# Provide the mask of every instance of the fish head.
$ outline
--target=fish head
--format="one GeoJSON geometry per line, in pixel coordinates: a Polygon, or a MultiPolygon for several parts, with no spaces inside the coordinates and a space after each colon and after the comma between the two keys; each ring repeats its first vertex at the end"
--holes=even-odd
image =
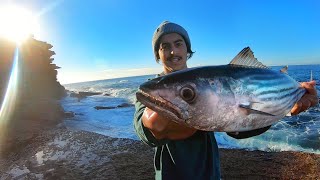
{"type": "Polygon", "coordinates": [[[171,74],[153,79],[140,85],[139,90],[136,94],[137,98],[140,102],[144,104],[151,109],[163,116],[179,123],[188,123],[193,121],[191,120],[198,119],[204,112],[200,109],[205,109],[211,96],[210,93],[212,93],[208,85],[208,81],[206,79],[196,78],[195,76],[191,77],[182,76],[184,73],[171,75],[171,74]]]}

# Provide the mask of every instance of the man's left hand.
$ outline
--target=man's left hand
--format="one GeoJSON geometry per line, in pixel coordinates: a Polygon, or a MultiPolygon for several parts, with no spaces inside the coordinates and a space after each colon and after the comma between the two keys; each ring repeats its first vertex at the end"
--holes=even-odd
{"type": "Polygon", "coordinates": [[[317,91],[315,87],[316,83],[316,81],[311,81],[309,82],[303,82],[302,81],[301,86],[306,89],[306,92],[302,97],[294,106],[291,110],[291,114],[294,115],[296,115],[308,109],[313,106],[317,105],[319,100],[317,95],[317,91]]]}

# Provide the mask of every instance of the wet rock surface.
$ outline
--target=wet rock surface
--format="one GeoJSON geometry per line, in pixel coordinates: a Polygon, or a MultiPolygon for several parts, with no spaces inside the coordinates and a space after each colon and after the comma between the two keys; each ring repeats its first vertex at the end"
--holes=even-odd
{"type": "Polygon", "coordinates": [[[2,157],[0,161],[1,167],[0,171],[2,179],[24,178],[31,179],[145,179],[153,176],[153,167],[152,162],[153,150],[137,141],[126,139],[113,138],[89,132],[68,130],[60,127],[50,131],[44,132],[30,141],[24,148],[8,154],[2,157]]]}
{"type": "Polygon", "coordinates": [[[81,99],[85,98],[89,96],[100,95],[104,93],[100,92],[87,92],[81,91],[79,92],[72,92],[70,93],[70,97],[75,97],[79,99],[81,99]]]}
{"type": "Polygon", "coordinates": [[[75,113],[71,111],[67,111],[69,112],[64,112],[64,118],[68,119],[69,118],[73,118],[75,115],[75,113]]]}
{"type": "MultiPolygon", "coordinates": [[[[61,126],[47,131],[45,131],[34,137],[24,144],[14,150],[3,155],[0,160],[0,169],[1,179],[154,179],[153,158],[153,149],[139,141],[119,138],[113,138],[89,132],[69,130],[61,126]]],[[[267,152],[224,149],[220,149],[222,179],[319,179],[320,175],[320,155],[295,152],[267,152]]]]}
{"type": "Polygon", "coordinates": [[[93,107],[97,110],[108,109],[110,109],[123,108],[128,107],[132,107],[135,105],[128,103],[122,103],[122,104],[115,106],[97,106],[93,107]]]}

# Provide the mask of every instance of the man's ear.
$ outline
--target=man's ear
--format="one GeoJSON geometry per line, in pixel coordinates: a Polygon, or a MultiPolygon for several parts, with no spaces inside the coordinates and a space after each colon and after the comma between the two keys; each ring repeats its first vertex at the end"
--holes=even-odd
{"type": "Polygon", "coordinates": [[[159,62],[160,58],[159,53],[156,53],[156,61],[159,62]]]}

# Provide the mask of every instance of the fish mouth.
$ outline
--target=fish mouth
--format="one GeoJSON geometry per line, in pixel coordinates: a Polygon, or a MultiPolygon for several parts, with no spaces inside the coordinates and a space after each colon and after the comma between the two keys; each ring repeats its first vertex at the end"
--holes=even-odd
{"type": "Polygon", "coordinates": [[[138,100],[143,104],[162,115],[174,120],[179,120],[183,119],[182,116],[182,114],[179,108],[168,101],[160,97],[157,98],[151,95],[140,89],[139,89],[137,93],[136,94],[137,100],[138,100]]]}

